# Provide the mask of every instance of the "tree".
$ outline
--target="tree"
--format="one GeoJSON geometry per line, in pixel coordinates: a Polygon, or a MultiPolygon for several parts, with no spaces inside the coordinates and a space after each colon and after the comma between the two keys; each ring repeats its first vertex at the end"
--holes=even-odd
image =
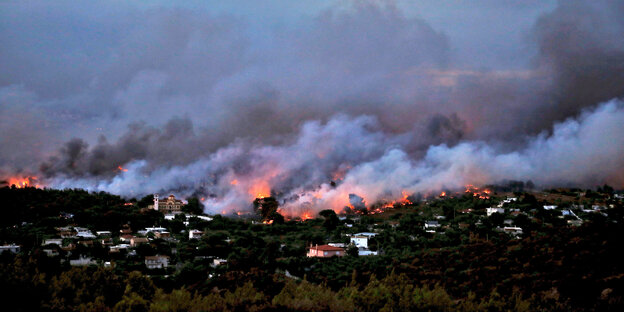
{"type": "Polygon", "coordinates": [[[346,253],[348,256],[357,257],[359,256],[359,252],[358,247],[352,244],[347,247],[346,253]]]}
{"type": "Polygon", "coordinates": [[[340,223],[340,221],[336,214],[333,210],[329,209],[325,210],[323,210],[318,214],[324,218],[323,226],[329,231],[331,231],[335,229],[340,223]]]}
{"type": "Polygon", "coordinates": [[[279,205],[276,199],[272,197],[265,197],[263,198],[257,198],[254,202],[254,207],[258,210],[259,210],[261,216],[263,220],[269,220],[269,216],[276,212],[279,206],[279,205]]]}
{"type": "Polygon", "coordinates": [[[194,197],[190,197],[189,199],[188,197],[188,204],[183,206],[183,211],[192,214],[194,214],[198,215],[203,213],[204,211],[204,207],[202,203],[200,202],[198,198],[194,197]]]}
{"type": "Polygon", "coordinates": [[[144,197],[140,200],[138,201],[137,206],[141,208],[144,208],[154,203],[154,198],[153,194],[151,194],[144,197]]]}

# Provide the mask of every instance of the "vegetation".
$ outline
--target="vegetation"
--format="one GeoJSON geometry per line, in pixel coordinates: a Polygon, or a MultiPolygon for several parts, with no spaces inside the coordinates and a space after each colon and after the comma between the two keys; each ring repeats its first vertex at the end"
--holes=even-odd
{"type": "MultiPolygon", "coordinates": [[[[477,198],[468,194],[398,207],[389,213],[340,218],[331,210],[322,210],[318,217],[304,222],[281,220],[270,225],[260,223],[251,218],[228,218],[217,215],[210,221],[178,215],[174,220],[165,220],[162,214],[107,193],[91,193],[80,190],[53,190],[0,188],[0,199],[5,217],[1,218],[0,239],[4,244],[15,243],[22,247],[19,254],[4,252],[0,257],[0,283],[7,311],[267,311],[295,310],[304,311],[518,311],[621,311],[624,306],[624,262],[620,261],[619,252],[624,246],[624,208],[621,201],[613,198],[613,188],[601,187],[590,196],[564,195],[560,192],[503,194],[487,199],[477,198]],[[149,233],[150,242],[118,254],[111,252],[96,239],[87,244],[82,239],[66,238],[62,247],[42,246],[43,240],[57,236],[58,228],[69,225],[116,232],[129,226],[135,230],[159,225],[171,232],[171,238],[161,238],[149,233]],[[306,246],[331,242],[348,243],[346,234],[373,231],[377,233],[368,246],[380,253],[376,256],[358,256],[357,248],[349,247],[345,257],[323,259],[305,257],[306,246]],[[544,210],[543,204],[556,204],[562,207],[577,205],[610,207],[596,212],[585,212],[580,208],[573,210],[585,221],[577,227],[568,224],[575,219],[559,210],[544,210]],[[165,254],[171,260],[168,268],[146,269],[144,257],[165,254]],[[486,217],[485,208],[496,206],[508,194],[518,198],[503,205],[507,212],[486,217]],[[70,266],[69,260],[92,256],[98,264],[80,267],[70,266]],[[519,238],[498,229],[510,222],[524,230],[519,238]],[[201,239],[188,239],[187,229],[201,229],[205,233],[201,239]],[[432,231],[424,230],[424,222],[439,219],[441,227],[432,231]],[[59,256],[46,255],[46,249],[57,249],[59,256]],[[213,259],[227,259],[227,264],[215,265],[213,259]],[[14,300],[26,294],[29,300],[14,300]]],[[[274,199],[259,204],[259,218],[276,220],[274,199]]],[[[199,212],[194,204],[184,210],[188,214],[199,212]]]]}

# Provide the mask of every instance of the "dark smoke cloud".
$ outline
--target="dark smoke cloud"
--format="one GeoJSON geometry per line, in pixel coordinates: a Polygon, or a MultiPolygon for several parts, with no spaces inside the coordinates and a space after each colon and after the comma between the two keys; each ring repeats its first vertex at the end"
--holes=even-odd
{"type": "MultiPolygon", "coordinates": [[[[176,190],[187,195],[196,192],[211,196],[212,211],[250,205],[249,198],[266,189],[295,204],[310,207],[343,205],[352,193],[365,199],[366,203],[400,197],[402,191],[417,192],[461,184],[470,177],[481,183],[507,178],[530,179],[546,184],[621,182],[621,178],[605,168],[621,164],[608,160],[604,166],[589,165],[593,157],[566,157],[561,167],[535,146],[543,138],[552,154],[570,117],[582,125],[592,116],[609,117],[600,110],[608,106],[619,112],[619,104],[598,104],[624,96],[624,5],[614,1],[560,1],[554,9],[542,2],[485,1],[452,4],[449,9],[426,1],[416,4],[386,1],[358,1],[322,6],[311,2],[292,15],[268,24],[266,18],[286,11],[237,14],[237,10],[211,8],[98,2],[50,4],[38,1],[3,4],[0,13],[0,142],[4,147],[0,152],[0,175],[23,173],[42,175],[53,185],[101,189],[132,196],[176,190]],[[478,160],[483,156],[494,162],[518,156],[517,174],[511,162],[489,168],[478,160]],[[569,163],[592,169],[595,175],[573,171],[579,178],[566,174],[569,163]],[[495,30],[515,27],[520,27],[508,41],[495,30]],[[476,19],[470,23],[441,18],[447,14],[476,19]],[[453,170],[434,170],[444,158],[453,170]],[[501,25],[480,21],[484,11],[501,25]],[[534,20],[526,20],[527,12],[546,12],[534,20]],[[527,37],[526,46],[518,47],[523,31],[527,37]],[[379,183],[397,186],[384,190],[379,183]],[[312,199],[321,192],[323,200],[312,199]]],[[[614,145],[599,139],[594,149],[610,156],[614,145]]],[[[604,127],[605,137],[612,137],[617,127],[604,127]]],[[[580,129],[597,131],[594,126],[580,129]]]]}

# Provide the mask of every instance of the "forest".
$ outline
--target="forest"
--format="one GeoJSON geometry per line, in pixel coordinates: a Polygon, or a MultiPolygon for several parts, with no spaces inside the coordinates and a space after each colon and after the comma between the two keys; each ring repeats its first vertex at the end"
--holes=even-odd
{"type": "MultiPolygon", "coordinates": [[[[126,199],[108,193],[92,193],[82,190],[61,190],[3,187],[0,191],[4,217],[0,219],[0,243],[20,245],[20,253],[3,252],[0,258],[0,280],[4,307],[12,311],[394,311],[621,311],[624,307],[624,264],[619,255],[624,246],[624,207],[611,188],[604,187],[577,195],[580,190],[550,190],[539,192],[496,193],[489,199],[464,194],[399,206],[380,214],[338,216],[332,211],[323,211],[312,220],[285,220],[265,211],[244,217],[213,215],[211,222],[192,217],[185,226],[183,216],[167,221],[160,212],[144,209],[152,198],[126,199]],[[148,234],[151,243],[133,248],[128,253],[112,254],[95,239],[89,245],[66,238],[56,257],[46,254],[42,241],[54,237],[58,227],[70,225],[118,232],[128,224],[135,229],[157,225],[169,229],[173,239],[158,238],[148,234]],[[370,249],[379,252],[374,256],[361,256],[349,246],[344,257],[314,258],[305,257],[307,246],[332,242],[349,244],[348,234],[373,230],[377,234],[370,242],[370,249]],[[173,263],[164,269],[146,269],[143,258],[165,254],[173,263]],[[509,194],[519,200],[503,205],[510,213],[486,215],[485,208],[494,206],[509,194]],[[519,238],[496,229],[509,221],[524,230],[519,238]],[[101,260],[88,266],[73,266],[66,261],[85,256],[101,260]],[[574,210],[583,224],[571,226],[570,215],[562,216],[562,206],[574,210]],[[433,233],[422,228],[425,221],[437,218],[443,226],[433,233]],[[189,239],[184,230],[188,228],[201,229],[205,234],[199,239],[189,239]],[[578,206],[607,206],[599,212],[585,211],[578,206]],[[558,204],[558,210],[542,209],[545,204],[558,204]],[[225,259],[227,264],[214,266],[212,259],[225,259]],[[271,225],[260,223],[263,218],[274,217],[271,225]]],[[[190,215],[202,211],[197,199],[189,199],[185,213],[190,215]]]]}

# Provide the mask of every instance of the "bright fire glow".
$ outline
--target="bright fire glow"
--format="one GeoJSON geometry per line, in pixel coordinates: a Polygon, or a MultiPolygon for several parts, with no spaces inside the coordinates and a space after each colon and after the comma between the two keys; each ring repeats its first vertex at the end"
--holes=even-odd
{"type": "Polygon", "coordinates": [[[117,169],[121,172],[126,172],[129,170],[122,167],[123,166],[118,166],[117,169]]]}
{"type": "Polygon", "coordinates": [[[489,199],[490,197],[491,191],[487,189],[482,190],[478,187],[474,187],[476,186],[469,184],[464,187],[466,188],[465,193],[472,193],[474,197],[476,197],[480,199],[489,199]]]}
{"type": "Polygon", "coordinates": [[[253,185],[252,186],[249,191],[249,194],[253,195],[256,198],[261,198],[259,199],[265,198],[270,196],[270,188],[267,182],[260,182],[253,185]]]}
{"type": "Polygon", "coordinates": [[[32,176],[30,177],[12,177],[8,179],[8,186],[13,186],[13,184],[16,188],[20,188],[33,187],[40,188],[40,185],[36,184],[37,177],[32,176]]]}

